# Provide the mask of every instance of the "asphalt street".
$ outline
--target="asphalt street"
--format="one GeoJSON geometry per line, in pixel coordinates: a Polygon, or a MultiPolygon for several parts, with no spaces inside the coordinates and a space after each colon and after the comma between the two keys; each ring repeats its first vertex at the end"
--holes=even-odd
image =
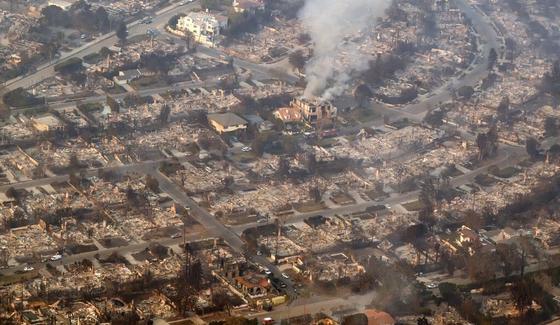
{"type": "MultiPolygon", "coordinates": [[[[453,90],[466,85],[474,85],[487,76],[488,54],[491,48],[499,49],[500,45],[498,37],[487,17],[471,7],[463,0],[456,0],[457,5],[473,23],[480,37],[481,42],[481,54],[465,72],[428,96],[421,97],[418,102],[397,110],[382,104],[382,109],[392,111],[408,116],[415,116],[421,119],[425,112],[439,103],[451,99],[453,90]]],[[[122,166],[110,167],[122,173],[131,172],[150,173],[158,179],[161,189],[177,202],[189,208],[193,217],[205,228],[209,235],[221,237],[235,250],[246,254],[244,242],[239,235],[243,230],[256,225],[252,224],[229,228],[224,225],[190,198],[180,187],[158,171],[159,161],[151,161],[122,166]]],[[[20,87],[28,87],[54,74],[53,65],[72,57],[81,57],[98,51],[103,47],[109,47],[117,43],[117,38],[112,34],[108,34],[82,47],[64,55],[59,60],[43,65],[33,74],[5,83],[8,90],[20,87]]],[[[373,201],[316,212],[304,214],[297,214],[288,220],[288,222],[298,222],[310,216],[320,214],[326,215],[345,214],[364,210],[368,207],[379,204],[392,205],[402,203],[416,199],[418,195],[417,191],[394,196],[378,202],[373,201]]],[[[487,167],[492,164],[500,164],[522,158],[521,148],[502,146],[498,157],[484,166],[464,175],[454,178],[451,182],[454,187],[472,182],[477,175],[486,171],[487,167]]],[[[194,3],[184,6],[172,5],[155,16],[151,24],[146,25],[135,22],[129,25],[130,36],[145,33],[149,27],[161,29],[173,15],[193,8],[199,4],[194,3]]],[[[235,66],[249,70],[258,78],[267,79],[281,79],[288,82],[294,82],[298,79],[288,73],[245,61],[234,57],[235,66]]],[[[54,177],[0,186],[0,192],[10,187],[21,188],[44,185],[68,180],[68,175],[54,177]]],[[[139,251],[150,243],[139,243],[110,249],[101,253],[117,252],[124,253],[139,251]]],[[[162,88],[144,90],[142,95],[159,93],[169,89],[201,86],[201,84],[189,82],[162,88]]],[[[269,268],[277,278],[282,279],[280,271],[263,256],[248,256],[254,261],[269,268]]],[[[65,256],[59,263],[70,263],[92,257],[101,251],[65,256]]],[[[333,308],[342,304],[341,300],[333,303],[331,299],[313,303],[320,311],[323,307],[333,308]]],[[[225,57],[218,49],[199,47],[198,52],[215,57],[225,57]]],[[[183,239],[163,239],[159,243],[166,245],[179,244],[183,239]]],[[[84,102],[104,100],[101,95],[81,100],[84,102]]],[[[292,281],[284,280],[288,285],[288,292],[294,297],[292,281]]],[[[95,175],[97,169],[86,171],[86,175],[95,175]]],[[[55,108],[69,103],[57,103],[51,105],[55,108]]],[[[306,309],[298,307],[298,312],[290,315],[300,314],[306,309]]],[[[12,272],[23,267],[3,271],[12,272]]],[[[357,298],[349,297],[347,301],[352,301],[357,298]]],[[[217,82],[213,80],[207,83],[217,82]]],[[[380,123],[376,121],[370,124],[380,123]]],[[[365,124],[358,127],[368,126],[365,124]]]]}
{"type": "MultiPolygon", "coordinates": [[[[54,66],[57,64],[70,58],[78,57],[81,58],[89,54],[96,53],[104,47],[111,47],[118,43],[118,39],[114,32],[103,35],[96,39],[70,52],[62,54],[60,58],[56,59],[51,62],[41,65],[36,71],[28,75],[10,80],[5,83],[5,91],[13,90],[20,87],[27,88],[41,81],[54,75],[54,66]]],[[[137,35],[146,34],[148,29],[159,29],[167,23],[170,18],[179,13],[186,12],[195,8],[199,7],[198,1],[182,6],[176,3],[161,10],[154,16],[151,23],[145,24],[140,21],[135,21],[127,25],[130,37],[137,35]]]]}

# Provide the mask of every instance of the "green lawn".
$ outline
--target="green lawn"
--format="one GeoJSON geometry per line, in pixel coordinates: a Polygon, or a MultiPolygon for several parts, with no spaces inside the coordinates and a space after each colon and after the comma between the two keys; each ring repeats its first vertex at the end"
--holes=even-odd
{"type": "Polygon", "coordinates": [[[112,95],[117,94],[121,94],[126,92],[126,91],[122,86],[115,84],[114,87],[107,87],[103,89],[105,92],[112,95]]]}
{"type": "Polygon", "coordinates": [[[89,64],[95,64],[102,60],[101,54],[97,53],[92,53],[87,55],[83,57],[84,62],[85,62],[89,64]]]}
{"type": "Polygon", "coordinates": [[[388,196],[387,193],[383,192],[382,190],[380,191],[376,189],[373,189],[366,192],[364,193],[372,200],[378,200],[384,198],[388,196]]]}
{"type": "Polygon", "coordinates": [[[35,270],[30,272],[11,274],[13,275],[1,275],[0,278],[0,286],[4,286],[19,282],[26,281],[36,278],[39,276],[39,272],[35,270]]]}
{"type": "Polygon", "coordinates": [[[257,159],[257,155],[252,151],[248,151],[250,152],[239,152],[232,156],[232,160],[242,163],[247,163],[253,161],[257,159]]]}
{"type": "Polygon", "coordinates": [[[339,205],[345,205],[352,204],[356,202],[352,196],[347,193],[341,192],[337,193],[336,193],[331,196],[331,200],[335,203],[339,205]]]}
{"type": "Polygon", "coordinates": [[[144,76],[130,82],[132,83],[129,84],[136,89],[148,87],[163,87],[168,85],[168,84],[165,80],[158,76],[144,76]]]}
{"type": "Polygon", "coordinates": [[[447,167],[441,172],[441,176],[453,178],[459,176],[464,174],[460,171],[460,169],[459,171],[455,165],[452,165],[447,167]]]}
{"type": "Polygon", "coordinates": [[[480,185],[486,187],[492,186],[492,185],[496,184],[497,180],[487,174],[480,174],[475,177],[475,182],[480,185]]]}
{"type": "Polygon", "coordinates": [[[501,178],[510,178],[518,174],[520,171],[519,169],[509,166],[511,167],[506,167],[502,169],[498,168],[499,167],[493,168],[489,168],[489,173],[494,176],[501,178]]]}
{"type": "Polygon", "coordinates": [[[126,43],[128,44],[132,44],[141,42],[149,39],[149,36],[145,34],[140,34],[128,38],[126,43]]]}
{"type": "Polygon", "coordinates": [[[307,202],[302,202],[294,204],[294,209],[299,212],[301,213],[305,213],[323,210],[327,208],[327,206],[323,203],[325,202],[315,202],[309,201],[307,202]]]}
{"type": "Polygon", "coordinates": [[[371,109],[366,109],[356,108],[345,114],[342,114],[342,117],[348,120],[350,124],[357,124],[362,123],[369,122],[376,119],[380,117],[378,114],[371,109]]]}
{"type": "Polygon", "coordinates": [[[418,200],[414,201],[413,201],[406,203],[402,204],[402,205],[407,211],[411,212],[415,212],[419,211],[424,208],[424,204],[422,203],[418,200]]]}

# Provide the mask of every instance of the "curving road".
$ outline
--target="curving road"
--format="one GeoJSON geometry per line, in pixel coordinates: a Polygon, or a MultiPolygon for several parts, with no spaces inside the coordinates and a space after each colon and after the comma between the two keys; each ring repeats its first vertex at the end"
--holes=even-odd
{"type": "MultiPolygon", "coordinates": [[[[306,213],[297,213],[291,216],[286,217],[285,221],[287,225],[293,224],[301,222],[310,217],[318,215],[328,216],[341,215],[346,215],[354,213],[364,212],[367,208],[382,205],[391,206],[417,200],[421,191],[417,190],[406,193],[400,194],[381,200],[370,201],[327,209],[306,213]]],[[[525,149],[520,147],[505,146],[501,146],[498,155],[494,158],[486,161],[484,165],[465,174],[455,177],[450,180],[450,185],[454,188],[474,182],[475,178],[479,175],[486,173],[489,167],[494,165],[513,164],[521,161],[527,157],[525,149]]],[[[240,235],[247,229],[262,225],[255,222],[231,227],[231,229],[240,235]]]]}
{"type": "Polygon", "coordinates": [[[480,54],[471,64],[464,73],[451,79],[447,84],[442,86],[427,96],[420,97],[420,102],[406,106],[403,110],[408,113],[416,115],[423,114],[428,110],[434,107],[439,103],[451,100],[454,90],[458,89],[464,86],[474,86],[479,82],[488,76],[488,70],[489,52],[493,47],[496,51],[500,51],[500,44],[499,37],[487,17],[469,5],[466,0],[454,0],[456,5],[472,23],[479,37],[479,50],[480,54]]]}
{"type": "MultiPolygon", "coordinates": [[[[466,85],[473,86],[487,76],[488,53],[492,47],[499,51],[499,37],[486,17],[473,8],[464,0],[455,0],[456,4],[472,22],[480,37],[480,48],[481,54],[461,77],[454,78],[448,84],[436,90],[429,96],[421,97],[419,103],[409,105],[396,111],[384,105],[383,109],[392,111],[410,117],[422,118],[424,113],[439,103],[451,100],[453,90],[466,85]]],[[[149,173],[158,178],[162,190],[166,192],[177,202],[191,209],[194,218],[205,227],[210,235],[221,237],[236,250],[244,252],[244,244],[238,234],[245,229],[257,225],[250,224],[239,227],[228,228],[207,211],[199,207],[179,186],[157,171],[157,162],[144,162],[115,168],[122,172],[133,171],[149,173]]],[[[411,192],[406,194],[395,196],[379,202],[368,202],[312,213],[295,215],[289,222],[296,222],[317,214],[332,215],[362,211],[367,207],[379,204],[394,204],[403,203],[417,198],[419,192],[411,192]]],[[[167,8],[155,17],[153,22],[149,25],[142,25],[136,22],[129,25],[129,31],[131,35],[144,33],[149,28],[157,28],[166,23],[169,18],[180,10],[191,8],[194,4],[180,8],[176,5],[167,8]]],[[[267,66],[250,63],[236,58],[234,62],[236,66],[250,70],[260,77],[277,78],[293,82],[296,78],[284,72],[275,70],[267,66]]],[[[7,88],[28,87],[54,74],[53,67],[56,61],[43,66],[34,74],[7,83],[7,88]]],[[[57,62],[73,57],[80,57],[99,51],[102,47],[113,45],[117,40],[113,33],[108,35],[66,55],[57,62]]],[[[488,164],[504,163],[522,157],[522,148],[509,147],[505,150],[501,150],[499,156],[488,164]]],[[[452,186],[458,186],[471,182],[477,175],[486,171],[487,165],[471,172],[453,179],[452,186]]],[[[18,188],[35,186],[54,181],[65,181],[69,176],[60,176],[53,178],[44,179],[9,185],[18,188]]],[[[277,278],[281,278],[278,269],[262,256],[251,256],[252,260],[270,268],[277,278]]],[[[199,51],[205,54],[213,56],[223,56],[218,50],[201,47],[199,51]]],[[[288,291],[292,297],[294,292],[290,280],[284,280],[288,285],[288,291]]],[[[127,246],[114,249],[114,251],[126,252],[131,249],[127,246]]],[[[91,170],[87,172],[93,174],[98,170],[91,170]]],[[[67,257],[69,261],[73,261],[73,257],[67,257]]],[[[0,187],[2,191],[8,188],[0,187]]],[[[176,241],[168,240],[170,244],[176,241]]]]}
{"type": "MultiPolygon", "coordinates": [[[[98,52],[104,47],[110,47],[118,43],[118,39],[113,31],[104,35],[70,52],[64,54],[59,58],[43,65],[39,66],[36,71],[31,74],[13,79],[5,82],[3,91],[9,91],[20,87],[25,88],[30,87],[54,75],[54,66],[62,61],[75,57],[82,58],[87,55],[98,52]]],[[[127,25],[130,37],[137,35],[145,34],[149,28],[156,29],[166,24],[170,18],[179,13],[194,9],[199,6],[197,1],[183,6],[176,3],[157,12],[150,24],[144,24],[140,21],[135,21],[127,25]]]]}

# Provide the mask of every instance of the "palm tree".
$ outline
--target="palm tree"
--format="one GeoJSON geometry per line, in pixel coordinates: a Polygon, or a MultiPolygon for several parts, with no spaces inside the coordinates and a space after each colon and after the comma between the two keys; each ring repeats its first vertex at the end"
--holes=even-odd
{"type": "Polygon", "coordinates": [[[195,51],[196,49],[196,41],[193,34],[190,31],[186,30],[183,38],[185,42],[186,46],[187,52],[195,51]]]}

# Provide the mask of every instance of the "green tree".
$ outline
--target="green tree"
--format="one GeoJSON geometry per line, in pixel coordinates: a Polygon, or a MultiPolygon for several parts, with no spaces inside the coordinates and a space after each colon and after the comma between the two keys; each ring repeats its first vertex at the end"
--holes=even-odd
{"type": "Polygon", "coordinates": [[[488,155],[488,139],[486,133],[479,133],[476,139],[476,143],[478,148],[479,156],[478,154],[479,160],[481,160],[485,159],[488,155]]]}
{"type": "Polygon", "coordinates": [[[516,307],[523,316],[526,309],[531,306],[534,299],[536,290],[535,289],[536,283],[532,280],[525,278],[521,278],[514,283],[511,287],[511,293],[516,307]]]}
{"type": "Polygon", "coordinates": [[[78,169],[82,167],[82,165],[78,157],[74,152],[70,157],[69,161],[69,165],[68,167],[73,170],[74,170],[78,169]]]}
{"type": "Polygon", "coordinates": [[[457,90],[457,94],[461,97],[466,99],[470,99],[474,93],[474,88],[470,86],[462,86],[457,90]]]}
{"type": "Polygon", "coordinates": [[[41,50],[44,56],[48,58],[49,60],[53,60],[54,57],[58,52],[60,48],[60,44],[57,42],[52,40],[44,44],[41,50]]]}
{"type": "Polygon", "coordinates": [[[554,137],[558,135],[558,128],[559,128],[557,119],[553,117],[547,117],[544,122],[544,132],[546,137],[554,137]]]}
{"type": "Polygon", "coordinates": [[[539,144],[537,140],[534,138],[530,137],[526,139],[526,150],[529,156],[533,159],[534,159],[538,158],[539,154],[539,144]]]}
{"type": "Polygon", "coordinates": [[[446,115],[446,112],[442,109],[435,109],[429,111],[424,118],[424,122],[434,128],[438,128],[442,126],[444,123],[444,119],[446,115]]]}
{"type": "Polygon", "coordinates": [[[310,199],[317,203],[321,202],[322,198],[321,192],[318,186],[312,186],[309,190],[309,195],[310,199]]]}
{"type": "Polygon", "coordinates": [[[510,109],[510,102],[509,97],[506,96],[502,98],[502,99],[496,110],[498,120],[502,121],[502,122],[507,120],[509,111],[510,109]]]}
{"type": "Polygon", "coordinates": [[[491,48],[489,52],[488,59],[488,70],[492,70],[497,62],[498,56],[498,55],[495,49],[493,48],[491,48]]]}
{"type": "Polygon", "coordinates": [[[560,145],[558,144],[553,144],[548,151],[548,158],[550,162],[554,162],[558,163],[560,160],[560,145]]]}
{"type": "Polygon", "coordinates": [[[174,55],[164,53],[163,51],[156,51],[148,53],[143,53],[140,58],[140,62],[141,66],[155,73],[158,73],[162,75],[167,75],[170,70],[175,59],[174,55]]]}
{"type": "Polygon", "coordinates": [[[20,195],[18,191],[13,187],[10,187],[5,193],[8,198],[12,198],[16,201],[19,201],[20,197],[20,195]]]}
{"type": "Polygon", "coordinates": [[[278,176],[283,177],[285,177],[289,175],[290,167],[290,163],[288,159],[284,157],[282,157],[279,159],[278,170],[278,176]]]}
{"type": "Polygon", "coordinates": [[[546,92],[556,96],[560,95],[560,60],[554,61],[554,63],[550,72],[546,73],[543,78],[542,85],[543,90],[546,92]]]}
{"type": "Polygon", "coordinates": [[[499,139],[497,127],[494,123],[490,128],[487,133],[488,145],[489,153],[488,151],[489,156],[493,156],[497,153],[498,147],[498,141],[499,139]]]}
{"type": "Polygon", "coordinates": [[[486,281],[490,280],[494,278],[497,270],[498,264],[494,255],[490,253],[481,252],[479,251],[467,257],[466,261],[466,265],[469,276],[473,279],[477,281],[486,281]]]}
{"type": "Polygon", "coordinates": [[[299,72],[303,71],[304,67],[305,69],[306,59],[302,50],[298,50],[293,52],[289,55],[288,62],[299,72]]]}
{"type": "Polygon", "coordinates": [[[468,210],[464,212],[463,223],[468,227],[476,231],[480,230],[484,225],[484,220],[481,214],[471,209],[468,210]]]}
{"type": "Polygon", "coordinates": [[[57,26],[68,27],[71,22],[68,13],[58,6],[51,5],[46,7],[41,10],[41,21],[49,26],[57,26]]]}
{"type": "Polygon", "coordinates": [[[107,58],[109,56],[113,53],[110,49],[106,47],[102,47],[99,52],[99,53],[103,58],[107,58]]]}
{"type": "Polygon", "coordinates": [[[222,5],[224,5],[225,0],[201,0],[200,3],[201,9],[206,10],[213,10],[217,11],[222,9],[222,5]]]}
{"type": "Polygon", "coordinates": [[[365,108],[370,98],[372,98],[374,94],[373,93],[369,86],[366,86],[368,85],[362,83],[355,88],[353,93],[354,97],[358,104],[358,107],[363,108],[365,108]]]}
{"type": "Polygon", "coordinates": [[[159,193],[160,191],[159,185],[159,181],[155,178],[152,176],[148,174],[145,181],[146,188],[155,193],[159,193]]]}
{"type": "Polygon", "coordinates": [[[314,175],[317,171],[317,161],[315,153],[311,152],[309,153],[308,153],[306,161],[306,168],[310,174],[314,175]]]}
{"type": "Polygon", "coordinates": [[[171,109],[169,105],[165,104],[162,108],[160,112],[159,119],[160,124],[163,125],[167,124],[170,115],[171,109]]]}
{"type": "Polygon", "coordinates": [[[120,105],[118,101],[116,101],[113,97],[109,96],[107,96],[106,99],[106,103],[109,107],[113,113],[119,113],[120,109],[120,105]]]}
{"type": "Polygon", "coordinates": [[[185,32],[184,30],[184,35],[183,39],[185,42],[185,44],[187,52],[192,52],[196,51],[196,41],[194,36],[193,33],[187,30],[185,32]]]}
{"type": "Polygon", "coordinates": [[[105,32],[109,30],[110,24],[109,16],[107,12],[104,7],[100,6],[95,12],[96,27],[98,31],[103,32],[105,32]]]}
{"type": "Polygon", "coordinates": [[[116,30],[116,35],[121,45],[125,45],[128,37],[128,31],[126,23],[123,21],[120,21],[116,30]]]}
{"type": "Polygon", "coordinates": [[[366,315],[362,313],[358,313],[360,314],[355,314],[347,316],[343,319],[342,324],[343,325],[367,325],[368,323],[368,319],[366,315]]]}
{"type": "Polygon", "coordinates": [[[515,245],[498,243],[496,246],[496,252],[501,261],[502,265],[502,270],[505,276],[509,276],[515,271],[522,268],[521,267],[522,260],[521,255],[515,245]]]}
{"type": "Polygon", "coordinates": [[[81,72],[84,68],[82,63],[83,63],[82,59],[73,57],[63,62],[56,64],[54,67],[55,72],[57,72],[63,75],[69,75],[81,72]]]}
{"type": "Polygon", "coordinates": [[[173,16],[168,20],[168,26],[172,29],[176,29],[179,19],[183,16],[185,16],[182,14],[178,14],[173,16]]]}

